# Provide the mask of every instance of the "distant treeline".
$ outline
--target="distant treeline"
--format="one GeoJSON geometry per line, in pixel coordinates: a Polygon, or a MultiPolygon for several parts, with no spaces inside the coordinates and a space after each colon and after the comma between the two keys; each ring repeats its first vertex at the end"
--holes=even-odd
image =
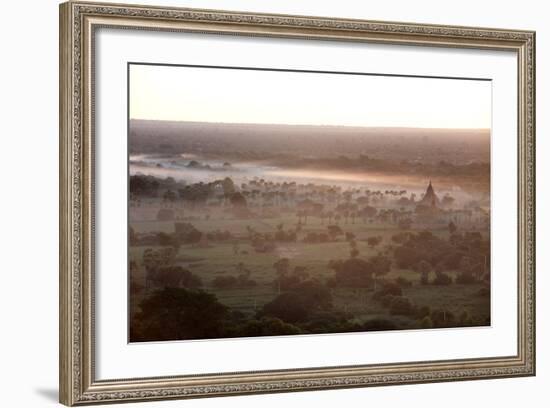
{"type": "Polygon", "coordinates": [[[378,172],[386,174],[412,174],[444,177],[448,176],[453,177],[472,177],[480,180],[484,179],[488,181],[490,176],[490,164],[486,162],[473,162],[462,164],[453,164],[444,160],[440,160],[437,162],[426,162],[411,160],[404,160],[398,161],[373,158],[366,155],[360,155],[355,157],[341,156],[334,158],[327,157],[319,158],[308,158],[288,156],[276,163],[285,167],[298,167],[304,169],[343,170],[348,171],[361,171],[378,172]]]}
{"type": "Polygon", "coordinates": [[[454,163],[490,162],[490,129],[426,129],[404,128],[374,128],[343,126],[319,126],[268,124],[241,124],[131,120],[130,125],[130,138],[129,143],[130,153],[166,153],[170,154],[189,153],[204,155],[221,155],[228,159],[269,159],[278,155],[293,154],[302,157],[321,157],[355,156],[359,153],[382,159],[403,160],[415,160],[420,152],[424,163],[444,160],[454,163]]]}

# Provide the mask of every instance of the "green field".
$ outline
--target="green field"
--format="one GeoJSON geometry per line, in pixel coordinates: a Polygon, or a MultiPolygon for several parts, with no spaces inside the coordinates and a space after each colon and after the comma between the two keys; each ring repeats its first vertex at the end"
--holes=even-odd
{"type": "MultiPolygon", "coordinates": [[[[273,265],[279,258],[288,258],[292,269],[296,266],[303,266],[311,276],[325,280],[335,274],[328,266],[329,261],[349,258],[350,246],[341,235],[336,242],[316,243],[301,242],[307,232],[326,232],[327,222],[311,217],[303,227],[296,243],[277,243],[275,251],[268,253],[257,253],[246,238],[246,225],[261,233],[275,232],[277,225],[283,224],[285,229],[296,227],[297,218],[289,215],[276,218],[239,220],[214,218],[189,221],[200,231],[228,230],[238,239],[238,255],[234,250],[234,241],[210,242],[206,248],[195,245],[182,245],[177,252],[176,262],[201,278],[205,290],[215,294],[219,301],[228,306],[251,316],[265,304],[277,297],[278,293],[274,284],[276,273],[273,265]],[[210,284],[216,276],[236,275],[238,263],[242,263],[251,273],[250,278],[257,282],[257,286],[249,289],[217,289],[210,284]]],[[[413,282],[413,286],[403,289],[403,295],[407,297],[417,306],[429,305],[432,309],[444,309],[459,315],[465,311],[477,321],[485,321],[489,314],[491,298],[476,294],[483,285],[479,283],[467,285],[454,284],[447,286],[421,285],[419,273],[409,270],[399,270],[392,264],[392,270],[383,278],[388,281],[401,276],[413,282]]],[[[355,233],[359,258],[367,258],[384,250],[392,243],[391,236],[401,231],[395,225],[385,224],[365,224],[360,219],[354,222],[338,223],[345,232],[355,233]],[[372,236],[380,236],[384,239],[378,247],[372,249],[365,240],[372,236]]],[[[387,309],[372,298],[373,289],[352,289],[336,288],[332,290],[334,309],[352,313],[358,322],[389,315],[387,309]]],[[[137,233],[151,232],[174,232],[174,221],[144,221],[131,223],[137,233]]],[[[143,252],[148,247],[130,247],[130,259],[140,264],[143,252]]],[[[407,317],[394,316],[403,328],[415,323],[407,317]]],[[[431,231],[445,240],[449,236],[447,229],[431,231]]]]}

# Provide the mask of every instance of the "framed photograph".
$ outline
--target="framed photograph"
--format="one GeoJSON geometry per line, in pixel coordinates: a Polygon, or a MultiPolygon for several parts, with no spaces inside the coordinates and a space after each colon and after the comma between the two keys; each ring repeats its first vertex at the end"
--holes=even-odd
{"type": "Polygon", "coordinates": [[[525,376],[535,374],[535,32],[526,31],[139,6],[70,2],[60,5],[60,401],[67,405],[119,402],[525,376]]]}

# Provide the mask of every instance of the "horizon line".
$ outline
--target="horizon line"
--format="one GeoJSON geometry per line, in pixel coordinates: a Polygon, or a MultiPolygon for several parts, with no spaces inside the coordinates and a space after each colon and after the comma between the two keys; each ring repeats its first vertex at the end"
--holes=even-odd
{"type": "Polygon", "coordinates": [[[378,129],[416,129],[439,130],[486,130],[491,131],[491,128],[460,128],[462,127],[455,128],[435,127],[401,126],[393,126],[389,125],[385,126],[373,126],[351,125],[312,124],[307,124],[303,123],[299,124],[287,123],[273,123],[251,122],[221,122],[201,121],[166,119],[133,118],[129,118],[129,121],[133,121],[166,122],[187,123],[208,124],[231,125],[241,125],[264,126],[308,126],[312,127],[355,128],[378,129]]]}

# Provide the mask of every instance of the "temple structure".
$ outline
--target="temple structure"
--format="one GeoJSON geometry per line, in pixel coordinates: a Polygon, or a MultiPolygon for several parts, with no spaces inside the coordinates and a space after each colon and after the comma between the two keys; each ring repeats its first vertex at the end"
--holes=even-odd
{"type": "Polygon", "coordinates": [[[427,188],[426,192],[423,197],[418,204],[418,206],[422,206],[427,207],[436,208],[438,207],[440,203],[439,199],[435,193],[431,181],[431,179],[427,188]]]}
{"type": "Polygon", "coordinates": [[[415,221],[420,224],[438,224],[442,222],[442,216],[445,212],[440,206],[440,201],[435,192],[430,179],[430,181],[425,193],[422,198],[417,204],[415,210],[415,221]]]}

